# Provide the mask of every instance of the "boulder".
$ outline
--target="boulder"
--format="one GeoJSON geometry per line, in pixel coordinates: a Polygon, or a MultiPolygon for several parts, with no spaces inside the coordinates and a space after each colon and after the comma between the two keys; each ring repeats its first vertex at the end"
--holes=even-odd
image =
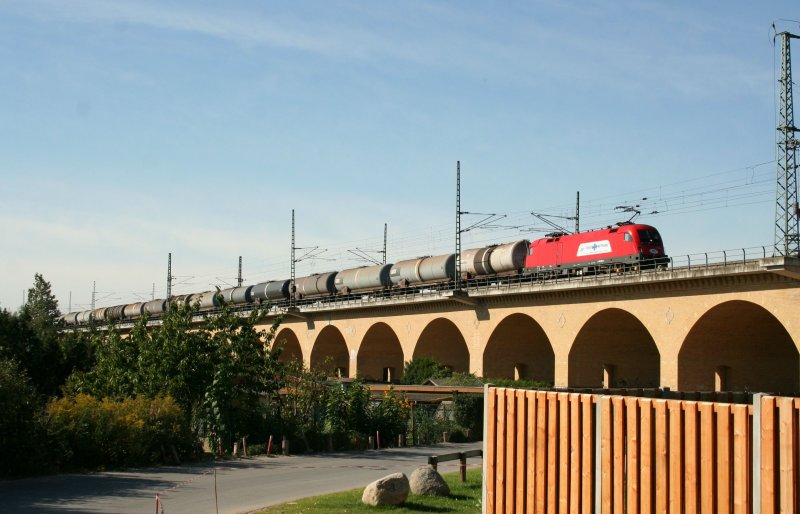
{"type": "Polygon", "coordinates": [[[373,506],[384,505],[399,505],[405,501],[409,492],[409,481],[405,474],[401,473],[397,473],[389,475],[369,484],[365,489],[362,496],[362,503],[373,506]]]}
{"type": "Polygon", "coordinates": [[[410,477],[410,486],[411,490],[414,494],[421,495],[448,496],[450,492],[449,486],[438,472],[430,466],[425,466],[417,468],[413,471],[410,477]]]}

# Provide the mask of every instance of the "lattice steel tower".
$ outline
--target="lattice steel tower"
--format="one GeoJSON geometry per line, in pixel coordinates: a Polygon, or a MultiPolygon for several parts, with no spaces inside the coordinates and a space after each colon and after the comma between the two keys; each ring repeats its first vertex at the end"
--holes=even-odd
{"type": "Polygon", "coordinates": [[[794,125],[791,68],[790,39],[800,39],[800,36],[784,32],[775,35],[781,39],[781,73],[779,81],[779,96],[777,136],[777,178],[774,247],[775,255],[800,255],[800,233],[798,229],[798,217],[797,172],[796,150],[799,142],[794,136],[797,129],[794,125]]]}

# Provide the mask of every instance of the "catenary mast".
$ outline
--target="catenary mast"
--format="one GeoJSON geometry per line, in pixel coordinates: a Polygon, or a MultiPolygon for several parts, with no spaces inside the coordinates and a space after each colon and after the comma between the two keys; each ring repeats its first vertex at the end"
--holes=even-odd
{"type": "Polygon", "coordinates": [[[781,72],[779,80],[779,87],[777,139],[777,181],[774,238],[774,254],[787,256],[800,254],[800,233],[798,229],[798,216],[800,212],[798,208],[797,183],[797,166],[796,153],[798,142],[794,135],[797,129],[794,125],[792,89],[790,39],[800,39],[800,36],[784,32],[775,35],[781,41],[781,72]]]}

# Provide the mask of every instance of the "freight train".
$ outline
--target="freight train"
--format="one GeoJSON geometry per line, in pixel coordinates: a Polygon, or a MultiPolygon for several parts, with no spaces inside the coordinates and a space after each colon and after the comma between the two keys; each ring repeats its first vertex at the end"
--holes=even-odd
{"type": "MultiPolygon", "coordinates": [[[[461,277],[467,286],[479,280],[515,276],[532,279],[543,279],[664,267],[669,263],[659,232],[652,226],[641,224],[620,224],[619,226],[573,234],[553,233],[534,241],[523,240],[462,251],[460,258],[461,277]]],[[[287,279],[200,293],[170,297],[170,304],[193,306],[197,305],[200,311],[211,311],[225,304],[243,306],[286,302],[293,295],[296,300],[335,298],[353,294],[368,294],[378,292],[411,291],[421,287],[428,288],[452,285],[456,271],[456,254],[406,259],[393,264],[383,264],[317,274],[297,278],[294,284],[287,279]]],[[[91,322],[114,322],[136,319],[144,315],[159,317],[167,308],[167,299],[148,301],[70,313],[61,317],[66,325],[79,325],[91,322]]]]}

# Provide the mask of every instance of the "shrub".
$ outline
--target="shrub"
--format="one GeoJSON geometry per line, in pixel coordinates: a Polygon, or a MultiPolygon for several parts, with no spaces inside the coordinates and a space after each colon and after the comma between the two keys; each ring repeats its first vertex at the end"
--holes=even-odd
{"type": "Polygon", "coordinates": [[[158,397],[151,399],[140,397],[116,401],[106,398],[100,399],[84,394],[52,400],[46,408],[47,429],[51,439],[58,448],[61,465],[68,468],[88,468],[119,467],[154,464],[165,459],[171,459],[171,446],[185,455],[193,449],[193,439],[180,409],[171,397],[158,397]]]}

